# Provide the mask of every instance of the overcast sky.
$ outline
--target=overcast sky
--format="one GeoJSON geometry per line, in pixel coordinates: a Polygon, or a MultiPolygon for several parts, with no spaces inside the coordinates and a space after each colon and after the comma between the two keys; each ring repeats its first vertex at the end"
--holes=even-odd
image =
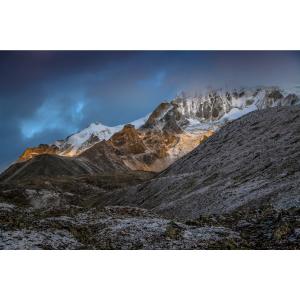
{"type": "Polygon", "coordinates": [[[26,147],[54,141],[65,137],[85,127],[92,122],[97,121],[107,125],[116,125],[132,121],[145,115],[153,110],[157,104],[165,100],[169,100],[182,90],[191,91],[208,86],[230,86],[234,87],[260,85],[300,85],[300,52],[260,52],[186,51],[182,52],[166,51],[95,51],[91,52],[83,51],[0,51],[0,116],[1,124],[0,171],[16,159],[26,147]]]}

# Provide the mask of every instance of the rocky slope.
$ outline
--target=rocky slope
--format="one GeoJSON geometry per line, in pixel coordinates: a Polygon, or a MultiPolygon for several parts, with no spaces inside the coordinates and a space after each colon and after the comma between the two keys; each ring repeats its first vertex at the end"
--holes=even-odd
{"type": "MultiPolygon", "coordinates": [[[[6,182],[13,181],[18,181],[24,179],[35,178],[43,176],[44,177],[70,176],[91,175],[108,172],[121,171],[127,171],[130,169],[113,153],[106,151],[104,155],[99,154],[95,155],[90,159],[86,157],[65,157],[56,155],[44,154],[36,156],[29,160],[18,162],[12,165],[0,175],[0,181],[6,182]]],[[[106,144],[103,151],[107,150],[106,144]]]]}
{"type": "Polygon", "coordinates": [[[129,205],[145,207],[170,218],[192,219],[204,215],[229,213],[245,207],[259,207],[267,203],[277,209],[286,209],[292,207],[300,207],[300,109],[299,105],[289,107],[276,107],[249,113],[245,116],[226,125],[191,152],[176,162],[155,178],[143,184],[125,191],[108,194],[106,198],[99,201],[98,205],[129,205]]]}
{"type": "Polygon", "coordinates": [[[118,166],[120,158],[124,165],[133,170],[139,170],[160,172],[166,168],[175,161],[192,150],[228,122],[252,111],[275,106],[295,105],[300,102],[299,97],[274,87],[264,88],[242,89],[229,91],[221,90],[211,90],[199,95],[191,96],[182,94],[170,102],[163,102],[148,116],[124,126],[108,127],[99,123],[91,125],[80,132],[69,137],[62,141],[58,141],[50,145],[41,145],[37,147],[26,149],[18,161],[25,161],[35,156],[43,154],[56,154],[61,156],[84,157],[92,160],[91,163],[97,163],[97,159],[92,159],[94,155],[98,158],[103,157],[110,159],[117,159],[117,164],[111,163],[118,166]]]}
{"type": "Polygon", "coordinates": [[[2,225],[0,229],[0,249],[204,249],[217,248],[221,243],[228,244],[237,243],[240,239],[239,234],[221,226],[190,226],[160,217],[143,209],[126,207],[107,207],[102,210],[92,209],[88,210],[77,207],[65,207],[65,209],[54,208],[45,210],[20,209],[11,204],[0,204],[0,213],[2,225]]]}
{"type": "Polygon", "coordinates": [[[206,225],[202,226],[185,224],[162,217],[144,209],[133,207],[106,207],[98,209],[94,207],[95,201],[110,191],[117,190],[125,186],[130,186],[149,179],[152,175],[148,172],[140,173],[127,171],[123,173],[96,175],[85,175],[74,177],[65,176],[53,178],[49,177],[29,178],[10,183],[0,183],[0,249],[210,249],[218,248],[222,245],[238,245],[240,238],[238,233],[219,225],[214,226],[206,225]]]}
{"type": "MultiPolygon", "coordinates": [[[[87,192],[80,191],[83,202],[73,199],[76,195],[66,191],[66,186],[63,193],[58,189],[53,190],[53,186],[59,187],[58,182],[49,182],[44,184],[47,189],[41,189],[35,192],[33,183],[24,190],[24,184],[18,187],[6,186],[0,190],[0,249],[300,249],[300,208],[294,208],[279,210],[267,205],[258,209],[242,209],[232,213],[216,215],[201,216],[195,219],[182,222],[164,217],[142,208],[121,206],[107,206],[103,208],[89,208],[83,205],[86,201],[87,192]]],[[[132,184],[138,178],[133,178],[132,184]]],[[[82,185],[82,179],[77,184],[82,185]]],[[[91,186],[86,186],[91,192],[91,186]]]]}
{"type": "MultiPolygon", "coordinates": [[[[140,131],[129,125],[107,141],[99,142],[76,157],[67,157],[50,154],[39,155],[14,165],[5,172],[0,183],[0,249],[300,249],[300,243],[300,106],[280,106],[254,111],[238,119],[228,123],[189,153],[158,174],[130,170],[124,162],[128,154],[143,157],[145,149],[154,149],[155,142],[150,140],[152,132],[160,132],[163,121],[146,123],[140,131]],[[143,135],[150,129],[149,143],[143,135]]],[[[163,134],[170,133],[178,129],[169,127],[163,134]]],[[[171,133],[170,144],[173,137],[171,133]]]]}

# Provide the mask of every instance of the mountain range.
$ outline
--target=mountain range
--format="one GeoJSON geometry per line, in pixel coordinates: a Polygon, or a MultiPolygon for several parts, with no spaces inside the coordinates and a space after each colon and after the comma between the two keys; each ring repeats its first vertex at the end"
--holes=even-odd
{"type": "Polygon", "coordinates": [[[227,90],[213,89],[192,95],[182,93],[170,101],[162,102],[147,116],[129,124],[110,127],[95,122],[85,129],[60,141],[26,149],[17,161],[0,175],[0,214],[3,225],[0,229],[0,248],[9,249],[211,249],[299,249],[300,241],[300,170],[299,166],[300,156],[300,96],[276,87],[256,87],[227,90]]]}
{"type": "Polygon", "coordinates": [[[120,125],[113,127],[106,126],[100,123],[93,123],[81,131],[70,136],[63,140],[58,140],[51,144],[42,144],[36,147],[26,149],[18,160],[17,164],[10,167],[9,174],[12,169],[23,169],[15,176],[19,176],[34,163],[46,164],[39,174],[44,176],[43,172],[47,170],[47,165],[49,160],[57,159],[57,165],[65,164],[70,166],[54,173],[64,175],[92,174],[110,170],[134,170],[160,172],[165,169],[175,161],[191,151],[227,123],[252,111],[277,106],[295,105],[300,102],[299,97],[295,94],[289,93],[276,87],[260,87],[256,88],[225,90],[208,90],[201,94],[190,95],[182,93],[169,102],[163,102],[155,108],[153,112],[140,119],[125,125],[120,125]],[[31,159],[44,154],[49,154],[52,158],[44,158],[31,159]]]}

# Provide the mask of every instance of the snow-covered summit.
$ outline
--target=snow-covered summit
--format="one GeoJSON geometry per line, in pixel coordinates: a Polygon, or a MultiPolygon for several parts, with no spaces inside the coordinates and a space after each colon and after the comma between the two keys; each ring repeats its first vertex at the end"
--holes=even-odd
{"type": "Polygon", "coordinates": [[[215,89],[206,90],[201,93],[195,94],[193,96],[183,93],[179,95],[169,103],[165,103],[157,107],[150,117],[148,122],[144,125],[150,128],[157,128],[155,129],[170,128],[170,123],[173,128],[178,127],[182,130],[189,132],[213,130],[214,131],[227,122],[238,118],[252,111],[277,106],[300,104],[300,97],[288,90],[280,89],[276,87],[258,87],[254,88],[244,88],[228,90],[220,89],[215,89]]]}
{"type": "MultiPolygon", "coordinates": [[[[114,134],[119,131],[123,128],[125,124],[121,125],[113,126],[107,126],[99,122],[94,122],[96,123],[91,123],[88,127],[76,133],[69,136],[65,139],[56,141],[54,145],[59,148],[60,152],[59,154],[68,156],[72,156],[77,154],[87,149],[92,146],[96,143],[103,140],[108,140],[114,134]]],[[[136,120],[128,124],[131,124],[138,128],[143,125],[146,121],[149,115],[136,120]]]]}

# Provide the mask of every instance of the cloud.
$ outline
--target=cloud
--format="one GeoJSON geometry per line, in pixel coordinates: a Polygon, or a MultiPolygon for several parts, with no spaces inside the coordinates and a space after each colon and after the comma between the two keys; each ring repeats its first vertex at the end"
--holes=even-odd
{"type": "Polygon", "coordinates": [[[27,139],[31,139],[38,134],[47,131],[60,130],[66,133],[73,132],[79,130],[78,125],[83,118],[83,110],[86,103],[82,100],[75,100],[67,98],[68,99],[62,99],[46,100],[34,113],[31,117],[25,119],[20,121],[20,128],[23,138],[27,139]]]}
{"type": "Polygon", "coordinates": [[[166,71],[162,70],[159,71],[154,74],[155,75],[148,77],[150,78],[139,80],[138,79],[137,84],[141,86],[141,87],[148,88],[148,87],[157,88],[161,87],[163,84],[163,82],[166,77],[166,71]]]}

